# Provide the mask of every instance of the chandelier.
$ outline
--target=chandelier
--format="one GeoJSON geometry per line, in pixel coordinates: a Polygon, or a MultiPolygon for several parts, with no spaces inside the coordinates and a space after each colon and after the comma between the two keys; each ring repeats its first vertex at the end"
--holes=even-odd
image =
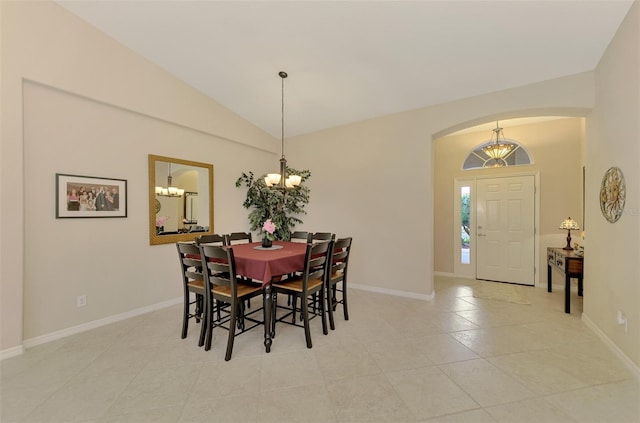
{"type": "Polygon", "coordinates": [[[171,163],[168,163],[168,168],[167,187],[157,186],[155,187],[155,191],[156,195],[170,197],[180,197],[184,195],[185,190],[174,186],[172,184],[171,167],[171,163]]]}
{"type": "Polygon", "coordinates": [[[483,152],[493,159],[493,166],[499,167],[506,164],[505,159],[511,152],[514,149],[515,145],[506,142],[506,139],[503,134],[503,128],[499,127],[498,121],[496,124],[496,128],[491,131],[494,131],[490,140],[490,144],[482,148],[483,152]]]}
{"type": "Polygon", "coordinates": [[[281,92],[281,150],[282,152],[280,160],[280,173],[270,173],[264,178],[266,186],[281,189],[292,188],[299,185],[301,182],[301,176],[297,175],[287,175],[287,164],[284,152],[284,79],[288,77],[287,73],[281,70],[278,75],[280,76],[282,85],[281,92]]]}

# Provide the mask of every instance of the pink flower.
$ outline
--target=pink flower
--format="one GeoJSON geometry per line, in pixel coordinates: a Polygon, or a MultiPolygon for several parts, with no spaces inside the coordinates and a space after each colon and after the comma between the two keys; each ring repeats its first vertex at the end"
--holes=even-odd
{"type": "Polygon", "coordinates": [[[273,234],[276,228],[274,223],[270,220],[272,219],[267,219],[264,223],[262,229],[266,232],[270,234],[273,234]]]}
{"type": "Polygon", "coordinates": [[[157,218],[156,219],[156,227],[162,227],[169,219],[169,217],[167,216],[162,216],[157,218]]]}

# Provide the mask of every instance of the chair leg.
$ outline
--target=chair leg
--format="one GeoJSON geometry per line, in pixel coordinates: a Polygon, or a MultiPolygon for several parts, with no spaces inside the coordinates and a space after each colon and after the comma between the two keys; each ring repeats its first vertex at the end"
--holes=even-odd
{"type": "Polygon", "coordinates": [[[244,319],[245,313],[245,305],[243,301],[238,302],[239,313],[238,311],[237,324],[238,330],[243,331],[244,331],[245,325],[244,319]]]}
{"type": "Polygon", "coordinates": [[[225,357],[225,361],[229,361],[231,358],[233,347],[235,335],[235,329],[238,309],[240,305],[236,302],[231,303],[231,315],[229,323],[229,332],[228,336],[227,347],[225,357]]]}
{"type": "Polygon", "coordinates": [[[332,288],[332,299],[333,309],[335,312],[338,301],[337,300],[337,285],[333,285],[332,288]]]}
{"type": "MultiPolygon", "coordinates": [[[[210,310],[208,313],[210,317],[208,323],[207,321],[206,330],[206,334],[205,338],[204,347],[205,351],[209,351],[211,347],[212,342],[213,320],[213,310],[210,310]]],[[[218,313],[219,311],[219,304],[218,306],[218,313]]],[[[212,307],[212,304],[211,306],[208,307],[212,307]]],[[[209,302],[212,303],[212,301],[209,302]]]]}
{"type": "Polygon", "coordinates": [[[343,310],[344,318],[345,320],[349,320],[348,310],[347,299],[347,288],[346,283],[347,282],[343,281],[342,286],[342,292],[343,310]]]}
{"type": "Polygon", "coordinates": [[[306,342],[307,348],[312,348],[312,344],[310,331],[309,318],[307,300],[308,302],[307,298],[301,298],[301,310],[302,308],[304,326],[306,342]]]}
{"type": "MultiPolygon", "coordinates": [[[[297,295],[293,295],[292,298],[292,323],[296,324],[295,323],[296,321],[296,317],[297,299],[298,299],[297,295]]],[[[303,302],[301,299],[301,303],[303,302]]]]}
{"type": "Polygon", "coordinates": [[[202,295],[198,294],[196,294],[196,308],[195,312],[196,318],[195,317],[196,322],[200,322],[203,310],[202,303],[202,295]]]}
{"type": "Polygon", "coordinates": [[[200,348],[204,345],[207,332],[211,323],[212,316],[213,314],[212,309],[213,303],[208,299],[203,297],[203,303],[204,308],[203,317],[201,321],[201,327],[198,345],[200,348]]]}
{"type": "Polygon", "coordinates": [[[334,313],[333,313],[335,305],[334,304],[332,293],[332,287],[328,287],[326,291],[327,301],[327,310],[329,318],[329,323],[331,330],[335,330],[334,313]]]}
{"type": "Polygon", "coordinates": [[[272,293],[271,302],[272,300],[271,311],[271,327],[269,328],[271,337],[272,339],[275,338],[276,332],[275,327],[276,329],[276,321],[277,299],[277,295],[276,293],[272,293]]]}
{"type": "Polygon", "coordinates": [[[183,323],[182,328],[181,339],[185,339],[187,335],[188,329],[188,322],[189,318],[190,304],[189,293],[187,292],[186,291],[184,299],[183,316],[183,323]]]}
{"type": "Polygon", "coordinates": [[[325,300],[324,295],[323,295],[325,290],[323,286],[323,288],[321,292],[320,290],[321,295],[318,295],[318,299],[320,303],[319,306],[321,314],[321,318],[323,331],[323,334],[326,335],[328,334],[327,322],[325,312],[325,300]]]}

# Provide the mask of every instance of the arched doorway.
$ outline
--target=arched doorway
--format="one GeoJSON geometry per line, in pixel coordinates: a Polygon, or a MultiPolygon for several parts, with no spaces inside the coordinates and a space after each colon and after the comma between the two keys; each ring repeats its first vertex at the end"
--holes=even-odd
{"type": "MultiPolygon", "coordinates": [[[[584,117],[544,117],[512,121],[501,120],[499,125],[509,128],[509,137],[518,140],[534,160],[527,166],[496,169],[480,169],[463,170],[463,165],[469,153],[489,137],[492,128],[496,124],[495,120],[487,121],[486,126],[470,127],[458,133],[450,133],[434,140],[433,160],[434,166],[434,245],[434,274],[470,278],[476,278],[477,233],[466,234],[461,212],[464,202],[462,190],[467,190],[469,198],[475,202],[476,181],[481,178],[531,175],[534,179],[534,206],[535,218],[534,229],[533,271],[535,284],[545,283],[546,279],[543,275],[540,281],[545,259],[543,250],[548,246],[553,246],[562,235],[557,229],[556,215],[560,217],[568,209],[582,203],[582,165],[581,152],[584,139],[584,117]],[[560,159],[569,155],[573,156],[566,162],[560,159]],[[543,210],[541,204],[547,206],[543,210]]],[[[477,228],[475,221],[466,224],[470,232],[477,228]]],[[[476,219],[475,210],[470,210],[470,217],[476,219]]]]}

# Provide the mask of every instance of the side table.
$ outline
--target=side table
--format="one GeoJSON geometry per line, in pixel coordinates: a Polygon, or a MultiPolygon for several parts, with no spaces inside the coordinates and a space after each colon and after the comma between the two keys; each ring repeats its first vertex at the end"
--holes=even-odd
{"type": "Polygon", "coordinates": [[[548,292],[552,292],[552,268],[555,268],[565,274],[565,313],[570,313],[570,278],[578,278],[578,295],[583,296],[583,257],[576,254],[574,250],[566,250],[562,248],[556,248],[548,247],[547,252],[547,259],[548,269],[547,267],[548,292]]]}

